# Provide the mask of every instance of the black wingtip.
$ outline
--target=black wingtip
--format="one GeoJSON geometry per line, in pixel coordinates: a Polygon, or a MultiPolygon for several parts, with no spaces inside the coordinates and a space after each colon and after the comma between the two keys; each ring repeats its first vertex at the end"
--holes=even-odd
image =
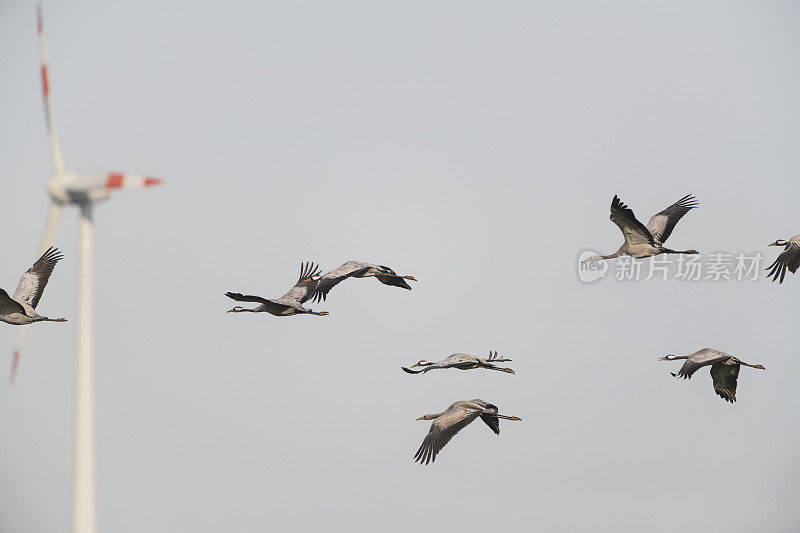
{"type": "Polygon", "coordinates": [[[612,201],[612,202],[611,206],[612,210],[616,208],[624,211],[629,209],[628,205],[627,205],[616,195],[615,195],[612,201]]]}

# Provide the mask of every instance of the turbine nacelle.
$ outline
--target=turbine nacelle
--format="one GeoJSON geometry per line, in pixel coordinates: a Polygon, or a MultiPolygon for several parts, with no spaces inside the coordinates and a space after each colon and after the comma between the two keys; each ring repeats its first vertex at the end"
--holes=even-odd
{"type": "Polygon", "coordinates": [[[47,191],[55,203],[62,204],[66,203],[79,204],[90,202],[96,202],[108,199],[112,191],[118,189],[143,188],[161,184],[161,179],[114,172],[80,172],[64,171],[56,174],[47,184],[47,191]]]}

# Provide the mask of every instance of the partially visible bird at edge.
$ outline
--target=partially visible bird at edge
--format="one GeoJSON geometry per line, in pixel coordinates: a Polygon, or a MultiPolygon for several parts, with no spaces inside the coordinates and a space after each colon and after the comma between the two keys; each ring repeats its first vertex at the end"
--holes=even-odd
{"type": "Polygon", "coordinates": [[[321,316],[329,315],[327,311],[316,312],[301,305],[310,298],[317,286],[319,278],[319,267],[313,263],[301,263],[300,276],[296,284],[284,295],[276,299],[268,299],[258,296],[229,292],[224,293],[231,299],[242,302],[253,302],[261,304],[254,308],[247,308],[236,306],[226,312],[238,313],[243,312],[266,312],[276,316],[290,316],[298,314],[311,314],[321,316]]]}
{"type": "Polygon", "coordinates": [[[57,262],[64,258],[57,248],[50,247],[42,255],[21,277],[14,295],[10,297],[6,291],[0,288],[0,321],[15,325],[24,325],[42,321],[67,322],[67,318],[51,318],[39,315],[35,310],[41,298],[45,288],[57,262]]]}
{"type": "Polygon", "coordinates": [[[409,368],[405,367],[401,367],[403,371],[412,374],[424,373],[436,369],[440,369],[455,368],[461,370],[468,370],[478,368],[482,368],[500,371],[513,374],[516,373],[510,368],[499,367],[492,363],[505,362],[513,361],[507,358],[498,358],[498,351],[490,352],[488,358],[481,358],[473,355],[461,353],[455,353],[440,361],[434,363],[426,360],[420,360],[409,368]],[[410,370],[417,367],[424,367],[420,370],[410,370]]]}
{"type": "Polygon", "coordinates": [[[615,253],[608,255],[596,255],[583,260],[582,263],[611,259],[625,255],[642,258],[668,253],[681,254],[699,254],[697,250],[692,249],[681,251],[674,250],[667,248],[663,245],[671,234],[675,226],[682,217],[691,210],[700,206],[692,195],[685,196],[670,206],[650,218],[646,227],[636,218],[632,210],[615,195],[612,201],[610,219],[621,229],[625,241],[615,253]]]}
{"type": "Polygon", "coordinates": [[[731,355],[711,348],[705,348],[689,355],[677,355],[669,354],[658,359],[661,361],[686,360],[677,374],[670,372],[672,376],[689,380],[695,372],[705,366],[711,366],[710,372],[715,392],[724,400],[732,403],[736,401],[737,380],[740,367],[745,366],[757,369],[766,369],[763,365],[746,363],[731,355]]]}
{"type": "Polygon", "coordinates": [[[779,283],[783,282],[787,269],[794,274],[800,266],[800,235],[796,235],[787,240],[778,239],[768,246],[784,246],[784,251],[780,253],[774,262],[765,269],[769,270],[767,277],[772,276],[773,282],[779,279],[779,283]]]}
{"type": "Polygon", "coordinates": [[[424,415],[416,420],[433,420],[429,431],[413,459],[421,464],[427,464],[434,461],[441,450],[452,438],[458,432],[479,417],[496,434],[500,434],[499,419],[514,420],[522,420],[518,417],[498,414],[498,407],[480,399],[476,399],[468,401],[458,401],[454,403],[444,412],[424,415]]]}

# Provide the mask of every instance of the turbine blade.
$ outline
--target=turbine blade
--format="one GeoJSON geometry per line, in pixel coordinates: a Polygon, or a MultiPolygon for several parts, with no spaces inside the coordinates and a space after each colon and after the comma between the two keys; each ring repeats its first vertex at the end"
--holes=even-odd
{"type": "Polygon", "coordinates": [[[43,97],[50,141],[54,172],[57,174],[63,172],[64,166],[61,149],[56,127],[49,72],[43,28],[43,21],[41,4],[37,4],[37,25],[39,49],[41,74],[43,97]]]}
{"type": "Polygon", "coordinates": [[[160,185],[163,181],[159,178],[158,178],[113,172],[107,174],[105,182],[105,187],[109,189],[130,188],[143,188],[151,186],[160,185]]]}
{"type": "Polygon", "coordinates": [[[39,254],[43,253],[48,248],[55,245],[56,238],[57,238],[60,219],[61,205],[56,203],[52,203],[46,220],[45,227],[40,246],[39,254]]]}
{"type": "MultiPolygon", "coordinates": [[[[10,373],[9,380],[9,385],[12,386],[14,385],[19,363],[20,354],[19,349],[15,349],[13,353],[10,373]]],[[[26,329],[23,325],[20,329],[18,340],[18,344],[21,344],[26,329]]]]}
{"type": "Polygon", "coordinates": [[[112,191],[119,189],[143,188],[161,184],[162,179],[117,172],[70,172],[63,174],[66,178],[65,189],[70,196],[84,196],[93,201],[106,200],[112,191]]]}
{"type": "MultiPolygon", "coordinates": [[[[61,208],[60,204],[55,203],[51,203],[45,225],[44,231],[37,256],[38,257],[48,248],[54,245],[57,237],[60,218],[61,208]]],[[[10,383],[13,387],[18,368],[21,351],[28,327],[22,326],[18,328],[18,337],[16,346],[13,355],[10,376],[10,383]]]]}

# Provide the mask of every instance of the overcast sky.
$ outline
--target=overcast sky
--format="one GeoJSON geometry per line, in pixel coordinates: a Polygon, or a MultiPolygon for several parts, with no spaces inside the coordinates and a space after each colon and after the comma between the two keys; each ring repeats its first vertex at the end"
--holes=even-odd
{"type": "MultiPolygon", "coordinates": [[[[643,221],[687,193],[703,204],[683,218],[668,243],[676,249],[777,254],[767,243],[799,233],[800,6],[795,2],[487,2],[316,3],[86,2],[78,0],[43,5],[55,109],[66,164],[69,169],[118,170],[164,177],[162,188],[120,192],[96,210],[96,401],[98,521],[100,531],[509,531],[795,531],[800,523],[800,412],[796,306],[800,275],[783,282],[652,281],[580,283],[575,263],[582,249],[613,253],[623,239],[608,217],[611,197],[618,193],[643,221]],[[229,290],[279,297],[295,282],[301,260],[318,261],[326,271],[351,258],[379,263],[419,279],[408,292],[369,280],[347,280],[313,309],[330,311],[328,316],[227,315],[229,290]],[[499,438],[478,422],[464,429],[427,468],[411,460],[431,424],[414,419],[470,398],[483,398],[524,421],[502,423],[499,438]],[[688,354],[709,345],[768,369],[742,369],[735,405],[716,397],[706,368],[686,382],[670,378],[680,365],[656,361],[666,353],[688,354]],[[486,355],[491,348],[512,359],[516,375],[478,370],[406,375],[399,366],[460,352],[486,355]]],[[[57,243],[64,253],[38,309],[71,322],[30,325],[15,387],[0,386],[0,532],[67,531],[70,519],[77,264],[77,209],[67,208],[57,243]]],[[[40,89],[34,2],[0,2],[0,192],[1,286],[10,292],[36,256],[48,203],[44,188],[52,168],[40,89]]],[[[0,381],[10,363],[18,329],[0,323],[0,381]]]]}

